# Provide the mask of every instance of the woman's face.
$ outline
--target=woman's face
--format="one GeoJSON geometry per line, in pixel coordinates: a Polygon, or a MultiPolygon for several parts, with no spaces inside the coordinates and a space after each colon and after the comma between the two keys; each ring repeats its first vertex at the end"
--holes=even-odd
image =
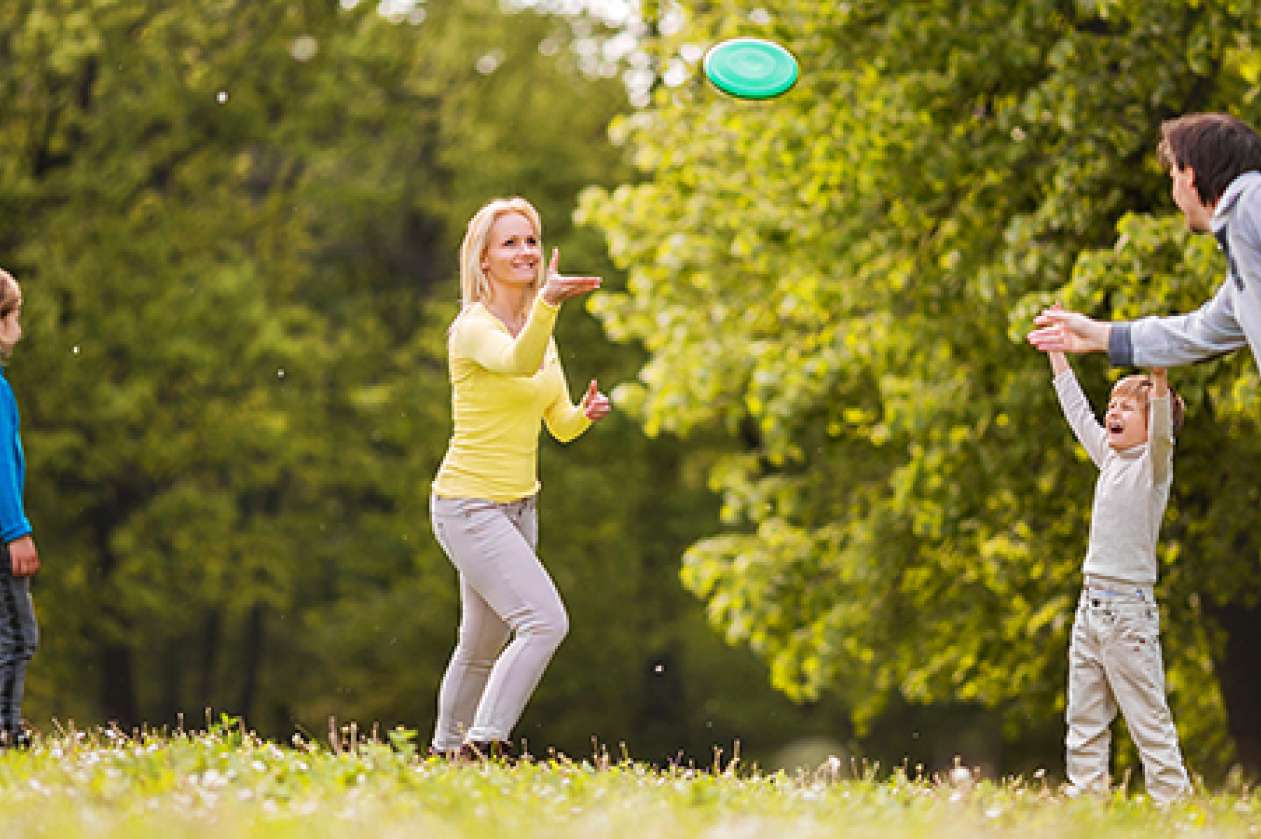
{"type": "Polygon", "coordinates": [[[522,287],[530,285],[537,278],[541,256],[541,244],[529,219],[518,213],[508,213],[497,218],[491,226],[487,240],[486,250],[481,263],[482,269],[495,285],[522,287]]]}

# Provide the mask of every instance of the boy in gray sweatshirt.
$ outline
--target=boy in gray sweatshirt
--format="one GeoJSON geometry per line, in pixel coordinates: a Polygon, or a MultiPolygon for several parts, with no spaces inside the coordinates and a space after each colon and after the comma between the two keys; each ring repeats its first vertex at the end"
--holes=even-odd
{"type": "Polygon", "coordinates": [[[1159,639],[1159,614],[1152,590],[1157,577],[1156,545],[1172,482],[1173,436],[1182,423],[1182,401],[1168,389],[1165,369],[1153,369],[1150,376],[1134,375],[1119,380],[1112,391],[1104,424],[1099,424],[1063,353],[1049,352],[1056,392],[1069,425],[1099,470],[1093,502],[1088,550],[1083,567],[1083,588],[1073,626],[1069,654],[1066,763],[1070,794],[1109,789],[1110,727],[1119,707],[1141,756],[1148,794],[1163,804],[1191,791],[1165,694],[1164,670],[1159,639]]]}

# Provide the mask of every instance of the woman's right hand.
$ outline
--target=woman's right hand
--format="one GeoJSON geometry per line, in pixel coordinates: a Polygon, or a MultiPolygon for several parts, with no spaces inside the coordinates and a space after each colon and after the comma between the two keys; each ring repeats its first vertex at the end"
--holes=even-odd
{"type": "Polygon", "coordinates": [[[553,306],[559,305],[564,300],[587,293],[599,287],[601,282],[601,278],[588,276],[563,276],[558,271],[559,249],[553,249],[545,283],[541,291],[544,301],[553,306]]]}

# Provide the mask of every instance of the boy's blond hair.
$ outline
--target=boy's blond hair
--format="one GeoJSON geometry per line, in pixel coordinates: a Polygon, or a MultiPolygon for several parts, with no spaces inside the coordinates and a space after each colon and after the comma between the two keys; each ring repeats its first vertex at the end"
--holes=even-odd
{"type": "MultiPolygon", "coordinates": [[[[1118,380],[1114,385],[1111,392],[1111,398],[1134,398],[1139,404],[1146,416],[1151,391],[1154,385],[1151,377],[1145,374],[1133,374],[1118,380]]],[[[1185,407],[1182,399],[1170,386],[1169,391],[1172,429],[1175,434],[1179,432],[1183,424],[1185,412],[1185,407]]]]}

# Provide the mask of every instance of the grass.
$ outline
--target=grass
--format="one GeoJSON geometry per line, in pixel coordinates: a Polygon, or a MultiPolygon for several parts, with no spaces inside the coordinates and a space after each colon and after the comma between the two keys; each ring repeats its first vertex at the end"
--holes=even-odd
{"type": "Polygon", "coordinates": [[[126,736],[116,731],[66,732],[38,739],[31,751],[0,753],[0,834],[30,837],[316,837],[353,836],[512,837],[709,837],[727,839],[762,837],[1035,837],[1261,836],[1261,794],[1242,787],[1223,792],[1204,791],[1163,811],[1143,796],[1068,799],[1040,780],[978,780],[958,769],[953,778],[909,779],[899,770],[884,778],[851,776],[850,768],[834,761],[813,772],[765,774],[733,764],[701,770],[683,767],[663,768],[603,756],[577,761],[558,756],[519,765],[458,764],[417,756],[414,732],[394,731],[385,740],[354,734],[331,748],[300,740],[285,746],[259,739],[230,719],[203,732],[126,736]]]}

